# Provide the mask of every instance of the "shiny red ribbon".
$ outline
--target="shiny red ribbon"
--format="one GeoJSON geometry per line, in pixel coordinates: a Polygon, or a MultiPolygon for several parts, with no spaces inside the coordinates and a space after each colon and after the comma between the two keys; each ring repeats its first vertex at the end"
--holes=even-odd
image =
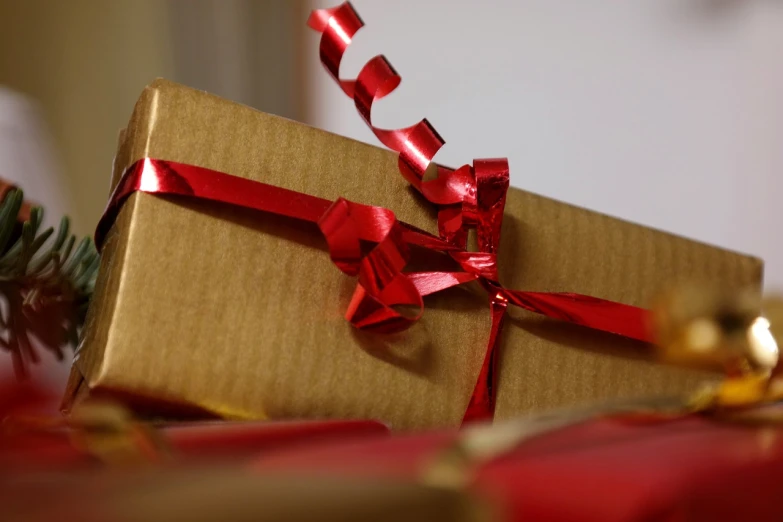
{"type": "Polygon", "coordinates": [[[515,291],[504,288],[498,281],[497,258],[506,193],[510,183],[506,159],[479,160],[455,170],[432,163],[432,158],[444,142],[426,120],[406,129],[386,130],[372,126],[370,116],[372,102],[392,92],[401,80],[384,57],[375,57],[363,68],[356,80],[339,80],[339,63],[354,34],[363,24],[348,2],[334,9],[313,11],[308,24],[322,33],[321,58],[328,71],[355,102],[359,112],[382,143],[399,153],[399,170],[413,186],[438,207],[439,238],[397,220],[391,210],[342,200],[333,201],[187,164],[148,158],[130,166],[115,190],[96,230],[95,242],[100,248],[124,201],[134,192],[180,196],[243,207],[318,224],[326,239],[333,262],[347,275],[358,276],[358,285],[345,316],[357,328],[379,332],[395,332],[409,327],[424,313],[423,297],[471,281],[478,281],[488,292],[492,323],[485,358],[462,422],[491,419],[495,409],[494,371],[502,326],[509,303],[545,316],[649,343],[646,309],[573,293],[515,291]],[[460,271],[404,272],[411,244],[451,256],[460,266],[460,271]],[[468,228],[476,228],[479,252],[466,251],[468,228]],[[424,173],[433,168],[438,177],[425,182],[424,173]],[[361,240],[375,245],[367,254],[361,247],[361,240]],[[416,313],[406,314],[398,309],[402,306],[413,306],[416,313]]]}
{"type": "MultiPolygon", "coordinates": [[[[438,207],[438,225],[441,238],[461,250],[449,252],[467,274],[480,281],[488,293],[492,322],[486,356],[463,421],[492,418],[495,404],[494,373],[498,342],[508,303],[552,317],[641,340],[648,340],[645,310],[576,294],[519,292],[506,290],[498,283],[497,256],[506,195],[509,185],[509,172],[507,159],[475,160],[472,167],[467,165],[455,170],[432,163],[432,159],[445,142],[426,119],[410,127],[396,130],[381,129],[372,124],[371,111],[373,103],[394,91],[401,79],[385,56],[376,56],[367,62],[355,80],[344,80],[339,77],[340,63],[355,34],[364,24],[350,3],[346,2],[334,8],[313,11],[308,21],[309,26],[322,34],[320,45],[320,58],[327,71],[354,102],[358,112],[378,139],[389,148],[399,153],[399,168],[403,176],[428,200],[438,207]],[[468,230],[471,226],[476,228],[479,253],[465,251],[468,230]],[[425,172],[432,168],[436,174],[435,180],[424,181],[425,172]]],[[[424,287],[437,286],[444,274],[427,274],[413,277],[424,287]]]]}

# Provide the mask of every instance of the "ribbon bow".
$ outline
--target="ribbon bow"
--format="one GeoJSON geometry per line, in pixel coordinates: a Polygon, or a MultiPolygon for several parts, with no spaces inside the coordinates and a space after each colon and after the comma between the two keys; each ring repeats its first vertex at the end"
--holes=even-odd
{"type": "Polygon", "coordinates": [[[572,293],[544,293],[507,290],[498,281],[497,257],[506,196],[509,185],[509,168],[506,158],[477,160],[456,170],[433,163],[432,159],[445,142],[426,119],[410,127],[394,130],[382,129],[373,125],[371,115],[373,103],[394,91],[402,79],[383,55],[368,60],[355,80],[340,79],[339,68],[344,54],[356,33],[364,24],[350,3],[346,2],[334,8],[313,11],[308,21],[309,26],[322,34],[320,42],[320,57],[324,67],[348,97],[352,98],[360,115],[381,143],[400,154],[398,162],[400,173],[429,201],[437,206],[439,237],[445,245],[430,245],[449,254],[462,268],[463,272],[425,272],[402,274],[407,252],[402,235],[394,232],[394,226],[385,221],[388,233],[379,245],[365,257],[361,255],[355,228],[375,222],[372,216],[351,215],[350,205],[340,200],[322,219],[322,230],[328,238],[333,260],[346,273],[359,276],[359,285],[346,317],[357,327],[389,331],[391,325],[400,328],[408,327],[420,316],[423,307],[422,296],[474,280],[479,281],[488,293],[492,320],[486,356],[462,423],[492,418],[495,408],[494,371],[500,333],[509,303],[539,314],[644,341],[649,341],[646,323],[647,310],[572,293]],[[419,313],[413,318],[405,317],[392,307],[400,304],[418,305],[419,313]],[[466,251],[469,228],[477,230],[478,252],[466,251]],[[425,173],[434,171],[436,178],[425,182],[425,173]]]}

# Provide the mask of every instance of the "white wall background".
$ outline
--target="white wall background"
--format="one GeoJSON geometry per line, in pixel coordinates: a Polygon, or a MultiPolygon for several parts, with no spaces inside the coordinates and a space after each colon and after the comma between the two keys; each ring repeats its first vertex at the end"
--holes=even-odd
{"type": "MultiPolygon", "coordinates": [[[[352,0],[366,24],[353,41],[343,65],[343,77],[354,77],[369,57],[384,53],[404,78],[399,90],[376,106],[375,123],[390,129],[410,125],[426,115],[448,143],[436,160],[456,167],[476,157],[509,156],[513,185],[571,203],[764,258],[767,263],[767,289],[783,289],[783,244],[779,232],[783,219],[783,2],[759,0],[488,0],[352,0]]],[[[317,35],[312,32],[307,41],[313,125],[374,144],[374,137],[366,128],[347,99],[317,63],[317,35]]],[[[310,1],[313,7],[329,7],[335,2],[310,1]]]]}

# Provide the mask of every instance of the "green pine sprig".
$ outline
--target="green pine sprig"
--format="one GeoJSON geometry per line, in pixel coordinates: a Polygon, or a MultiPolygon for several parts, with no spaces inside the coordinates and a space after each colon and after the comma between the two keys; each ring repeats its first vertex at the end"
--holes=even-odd
{"type": "Polygon", "coordinates": [[[60,361],[65,357],[64,349],[67,345],[76,346],[88,303],[93,291],[100,257],[90,239],[85,237],[77,245],[75,236],[70,233],[70,223],[68,217],[63,217],[55,234],[54,228],[41,229],[43,210],[39,207],[31,208],[29,219],[20,226],[17,218],[23,203],[23,191],[15,189],[8,192],[0,205],[0,348],[10,352],[17,376],[27,376],[29,363],[36,363],[41,359],[35,346],[40,345],[52,352],[60,361]]]}

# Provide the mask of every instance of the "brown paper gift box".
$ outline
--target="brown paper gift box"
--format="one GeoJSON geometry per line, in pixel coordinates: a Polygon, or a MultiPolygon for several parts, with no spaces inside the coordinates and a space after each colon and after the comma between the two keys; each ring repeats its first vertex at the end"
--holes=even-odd
{"type": "MultiPolygon", "coordinates": [[[[400,429],[459,425],[484,357],[490,321],[485,292],[471,285],[426,298],[424,318],[407,332],[390,336],[358,332],[342,316],[356,283],[333,266],[318,229],[282,218],[205,203],[134,194],[124,206],[107,238],[95,294],[72,374],[70,398],[102,391],[144,400],[144,408],[175,405],[237,416],[378,418],[400,429]]],[[[333,200],[339,197],[392,209],[400,220],[436,233],[435,210],[413,192],[399,173],[394,152],[360,143],[159,79],[144,91],[122,136],[114,168],[114,185],[128,166],[145,157],[188,163],[333,200]]],[[[760,285],[763,264],[759,260],[664,233],[512,188],[507,199],[499,260],[501,283],[514,289],[576,292],[638,306],[646,306],[665,283],[699,280],[735,287],[760,285]]],[[[617,355],[641,352],[638,344],[513,309],[505,326],[498,371],[497,419],[526,412],[610,398],[688,392],[706,376],[617,355]]]]}

